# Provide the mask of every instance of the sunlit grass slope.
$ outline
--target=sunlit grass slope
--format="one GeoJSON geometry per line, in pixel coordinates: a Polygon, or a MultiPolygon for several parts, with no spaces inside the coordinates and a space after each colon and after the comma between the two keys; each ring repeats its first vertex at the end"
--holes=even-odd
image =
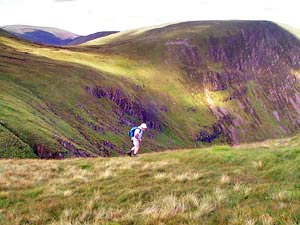
{"type": "Polygon", "coordinates": [[[71,224],[146,224],[300,224],[300,190],[299,167],[300,163],[299,150],[300,138],[297,136],[293,138],[269,141],[239,147],[215,146],[211,148],[175,151],[169,151],[161,153],[144,154],[137,158],[124,157],[105,159],[73,159],[60,161],[20,160],[0,160],[0,223],[4,225],[32,224],[50,224],[54,225],[71,224]]]}

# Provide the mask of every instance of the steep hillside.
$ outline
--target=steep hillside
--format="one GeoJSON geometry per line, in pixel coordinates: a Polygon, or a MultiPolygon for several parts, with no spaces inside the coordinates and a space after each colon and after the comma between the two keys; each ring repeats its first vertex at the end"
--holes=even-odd
{"type": "Polygon", "coordinates": [[[92,40],[107,36],[118,32],[119,31],[105,31],[103,32],[99,32],[85,36],[81,36],[76,38],[72,41],[67,44],[69,45],[79,45],[92,40]]]}
{"type": "Polygon", "coordinates": [[[84,66],[77,63],[62,62],[59,57],[75,61],[82,57],[87,56],[84,62],[88,63],[90,57],[94,58],[93,54],[75,53],[75,57],[71,56],[72,52],[59,48],[46,48],[28,42],[24,42],[1,30],[0,45],[0,77],[1,81],[0,102],[1,145],[2,157],[31,157],[35,155],[42,158],[59,158],[71,156],[81,157],[101,155],[106,156],[121,154],[129,147],[127,132],[131,126],[144,120],[149,122],[150,127],[156,128],[148,133],[150,138],[155,135],[157,139],[146,139],[144,145],[153,148],[165,148],[179,146],[174,144],[178,137],[174,137],[168,144],[163,141],[172,137],[173,133],[166,131],[159,134],[160,128],[158,116],[152,112],[154,103],[150,104],[149,96],[139,97],[134,91],[140,88],[124,78],[115,77],[108,73],[84,66]],[[101,93],[100,86],[105,92],[106,98],[94,97],[97,93],[95,86],[99,87],[99,93],[101,93]],[[48,55],[58,59],[56,60],[36,55],[48,55]],[[8,138],[13,141],[7,142],[8,138]]]}
{"type": "Polygon", "coordinates": [[[78,47],[46,47],[28,43],[2,34],[0,40],[0,61],[1,97],[0,119],[4,138],[12,136],[19,142],[5,147],[8,156],[13,152],[19,153],[21,145],[24,150],[21,156],[27,157],[33,154],[43,157],[91,156],[98,155],[108,156],[122,154],[130,145],[127,135],[127,129],[145,120],[151,128],[144,139],[144,151],[202,146],[211,143],[223,143],[236,144],[292,135],[299,130],[300,118],[300,86],[299,82],[300,66],[300,43],[298,39],[274,23],[262,21],[203,21],[176,24],[150,29],[143,29],[117,33],[85,44],[78,47]]]}
{"type": "Polygon", "coordinates": [[[109,48],[113,51],[131,57],[132,55],[148,58],[153,63],[176,70],[184,79],[183,83],[192,95],[198,95],[198,105],[205,101],[204,108],[209,108],[217,121],[210,128],[211,132],[200,131],[197,140],[206,140],[217,137],[220,132],[225,134],[229,143],[237,144],[241,141],[248,141],[289,134],[299,129],[299,107],[300,101],[299,88],[300,42],[292,35],[272,22],[257,22],[237,21],[223,22],[217,21],[215,22],[190,22],[171,25],[161,28],[140,32],[136,30],[125,33],[115,34],[103,39],[91,41],[85,44],[97,48],[109,48]]]}

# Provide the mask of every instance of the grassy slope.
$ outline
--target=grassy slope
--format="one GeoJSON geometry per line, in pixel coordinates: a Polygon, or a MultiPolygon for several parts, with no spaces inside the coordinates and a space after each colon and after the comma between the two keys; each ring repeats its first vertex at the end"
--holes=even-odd
{"type": "Polygon", "coordinates": [[[276,140],[233,148],[226,146],[217,146],[200,150],[196,149],[149,154],[143,154],[139,158],[77,159],[60,161],[20,160],[0,160],[1,177],[0,182],[0,223],[4,225],[17,224],[156,224],[299,224],[300,220],[299,163],[299,135],[293,138],[276,140]]]}
{"type": "MultiPolygon", "coordinates": [[[[51,147],[60,149],[59,146],[55,146],[52,139],[56,136],[64,137],[70,134],[74,137],[79,133],[73,129],[50,110],[51,102],[55,99],[55,104],[63,104],[61,108],[68,108],[73,103],[71,97],[76,98],[79,94],[64,85],[64,83],[58,79],[63,79],[72,86],[72,80],[66,76],[62,78],[60,74],[75,76],[81,72],[79,68],[61,64],[61,67],[57,68],[60,64],[49,60],[17,52],[13,49],[2,46],[5,50],[1,66],[5,68],[1,74],[1,115],[2,123],[16,134],[23,140],[28,143],[33,147],[34,143],[46,144],[51,147]],[[64,96],[61,92],[73,94],[69,97],[69,103],[64,102],[64,96]],[[47,85],[51,83],[55,88],[47,85]]],[[[80,82],[80,79],[74,79],[74,82],[80,82]]]]}
{"type": "MultiPolygon", "coordinates": [[[[36,45],[18,40],[4,34],[0,37],[1,49],[0,76],[2,88],[0,94],[3,104],[0,111],[0,119],[3,125],[33,149],[35,143],[41,143],[53,151],[65,151],[57,142],[58,138],[66,139],[77,147],[93,154],[99,154],[98,147],[102,145],[102,141],[109,141],[116,145],[116,149],[121,151],[128,148],[128,138],[126,133],[130,126],[121,126],[119,130],[110,130],[111,127],[119,127],[119,122],[116,114],[110,112],[117,107],[109,100],[92,98],[85,91],[85,86],[118,87],[131,99],[138,99],[146,105],[150,102],[156,109],[167,107],[167,112],[159,110],[158,115],[163,125],[163,132],[150,131],[154,139],[145,138],[144,151],[188,147],[202,146],[192,141],[200,130],[218,121],[208,107],[207,97],[198,84],[188,81],[174,55],[168,55],[165,44],[168,40],[190,38],[192,44],[200,46],[201,55],[208,51],[203,43],[209,35],[220,36],[227,35],[228,29],[233,34],[238,31],[237,26],[238,21],[224,22],[194,22],[178,24],[154,29],[142,29],[114,34],[102,39],[93,41],[79,47],[65,48],[54,48],[36,45]],[[105,128],[105,134],[99,134],[86,125],[88,122],[105,128]],[[142,91],[138,94],[133,91],[135,86],[142,87],[142,91]],[[77,121],[78,116],[84,121],[77,121]]],[[[252,124],[252,119],[241,111],[236,100],[224,104],[223,100],[230,95],[229,91],[222,91],[210,93],[210,97],[216,106],[222,107],[236,115],[241,115],[245,120],[242,128],[248,132],[240,133],[243,142],[281,136],[283,135],[278,128],[284,120],[279,123],[271,114],[271,109],[265,113],[259,102],[255,101],[259,89],[249,85],[249,98],[253,99],[252,105],[261,115],[263,122],[262,129],[253,131],[252,124]]],[[[221,70],[222,66],[204,59],[209,71],[221,70]]],[[[263,104],[269,105],[262,92],[263,104]]],[[[215,141],[219,143],[224,141],[224,136],[215,141]]],[[[137,118],[130,118],[138,124],[137,118]]]]}
{"type": "MultiPolygon", "coordinates": [[[[95,147],[86,141],[79,132],[80,123],[74,119],[76,116],[80,116],[92,123],[101,123],[94,118],[91,118],[93,112],[97,112],[103,115],[100,119],[104,121],[104,126],[110,127],[112,117],[107,118],[107,112],[104,107],[99,107],[93,99],[90,99],[84,91],[85,85],[101,83],[103,78],[100,74],[92,70],[72,64],[63,63],[53,60],[36,56],[26,53],[17,51],[4,45],[0,46],[6,51],[1,51],[2,58],[1,65],[1,106],[1,110],[0,114],[2,123],[33,148],[35,143],[40,143],[46,145],[50,150],[61,151],[65,151],[57,143],[56,138],[65,138],[70,140],[74,140],[74,144],[78,143],[80,147],[88,151],[95,151],[95,147]],[[88,115],[87,110],[93,111],[88,115]],[[88,105],[88,110],[84,107],[88,105]]],[[[6,40],[17,45],[21,43],[29,48],[36,48],[37,46],[27,43],[17,41],[14,39],[4,39],[2,43],[6,40]]],[[[99,138],[99,141],[106,137],[99,137],[94,133],[95,138],[99,138]]],[[[106,103],[107,107],[109,107],[109,103],[106,103]]]]}
{"type": "MultiPolygon", "coordinates": [[[[157,95],[155,104],[159,106],[167,104],[170,109],[170,116],[164,115],[165,122],[170,128],[163,133],[159,134],[154,142],[146,144],[146,148],[154,145],[167,148],[183,146],[183,142],[180,137],[185,138],[185,143],[193,141],[187,139],[189,132],[179,129],[183,123],[188,124],[190,117],[195,116],[194,122],[206,116],[203,125],[209,125],[211,113],[206,109],[201,111],[201,117],[188,113],[184,109],[195,105],[195,101],[180,83],[176,82],[175,71],[164,71],[164,68],[157,68],[144,60],[137,61],[121,56],[95,53],[91,51],[74,51],[66,49],[43,47],[20,41],[10,37],[1,37],[2,57],[2,94],[7,100],[5,104],[1,109],[1,119],[17,133],[32,135],[25,140],[32,148],[35,140],[32,136],[38,136],[37,139],[51,148],[60,151],[61,147],[45,140],[54,138],[56,132],[60,136],[73,140],[82,148],[90,151],[94,148],[84,140],[78,133],[74,124],[78,123],[69,114],[78,114],[86,120],[91,121],[95,124],[100,124],[106,128],[118,126],[114,114],[108,113],[111,109],[108,102],[103,101],[101,105],[94,104],[98,101],[93,100],[84,93],[84,87],[88,85],[112,86],[121,88],[126,93],[133,97],[132,90],[132,84],[142,86],[146,84],[147,88],[143,94],[146,100],[157,95]],[[93,121],[93,118],[84,111],[89,110],[97,117],[97,121],[93,121]],[[44,111],[40,109],[34,110],[34,105],[43,105],[44,111]],[[78,104],[86,106],[85,110],[75,109],[78,104]],[[171,79],[166,80],[160,74],[165,72],[171,79]],[[13,108],[16,112],[14,117],[9,108],[13,108]],[[174,115],[174,111],[183,116],[178,117],[174,115]],[[53,106],[54,113],[49,110],[49,106],[53,106]],[[7,57],[15,57],[22,60],[15,60],[7,57]],[[31,116],[31,124],[26,123],[31,116]],[[46,130],[41,131],[42,123],[46,130]],[[21,121],[15,124],[11,121],[21,121]],[[29,127],[22,127],[25,123],[29,127]],[[26,112],[20,112],[21,108],[26,112]],[[62,123],[61,127],[56,124],[62,123]],[[177,105],[172,104],[177,101],[177,105]],[[44,118],[39,121],[40,117],[44,118]]],[[[119,139],[119,143],[114,143],[119,147],[128,145],[126,135],[128,127],[122,127],[122,133],[113,133],[109,136],[100,136],[90,131],[89,135],[97,141],[119,139]]]]}

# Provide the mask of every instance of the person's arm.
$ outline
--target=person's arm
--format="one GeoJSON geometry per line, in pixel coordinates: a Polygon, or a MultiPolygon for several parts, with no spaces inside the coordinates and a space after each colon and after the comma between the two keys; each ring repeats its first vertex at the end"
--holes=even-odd
{"type": "Polygon", "coordinates": [[[141,143],[141,138],[140,140],[139,135],[141,131],[140,129],[136,129],[134,135],[134,137],[140,141],[141,143]]]}
{"type": "Polygon", "coordinates": [[[133,136],[137,139],[139,139],[139,136],[138,138],[139,134],[140,133],[137,133],[133,136]]]}

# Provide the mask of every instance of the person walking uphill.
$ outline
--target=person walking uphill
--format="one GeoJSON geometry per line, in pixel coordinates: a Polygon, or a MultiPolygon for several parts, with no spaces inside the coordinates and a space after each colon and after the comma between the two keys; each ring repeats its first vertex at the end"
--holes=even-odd
{"type": "Polygon", "coordinates": [[[132,141],[134,146],[127,152],[128,155],[132,157],[136,157],[138,152],[139,151],[142,139],[143,132],[147,129],[147,125],[144,123],[143,122],[140,126],[131,128],[128,134],[132,141]]]}

